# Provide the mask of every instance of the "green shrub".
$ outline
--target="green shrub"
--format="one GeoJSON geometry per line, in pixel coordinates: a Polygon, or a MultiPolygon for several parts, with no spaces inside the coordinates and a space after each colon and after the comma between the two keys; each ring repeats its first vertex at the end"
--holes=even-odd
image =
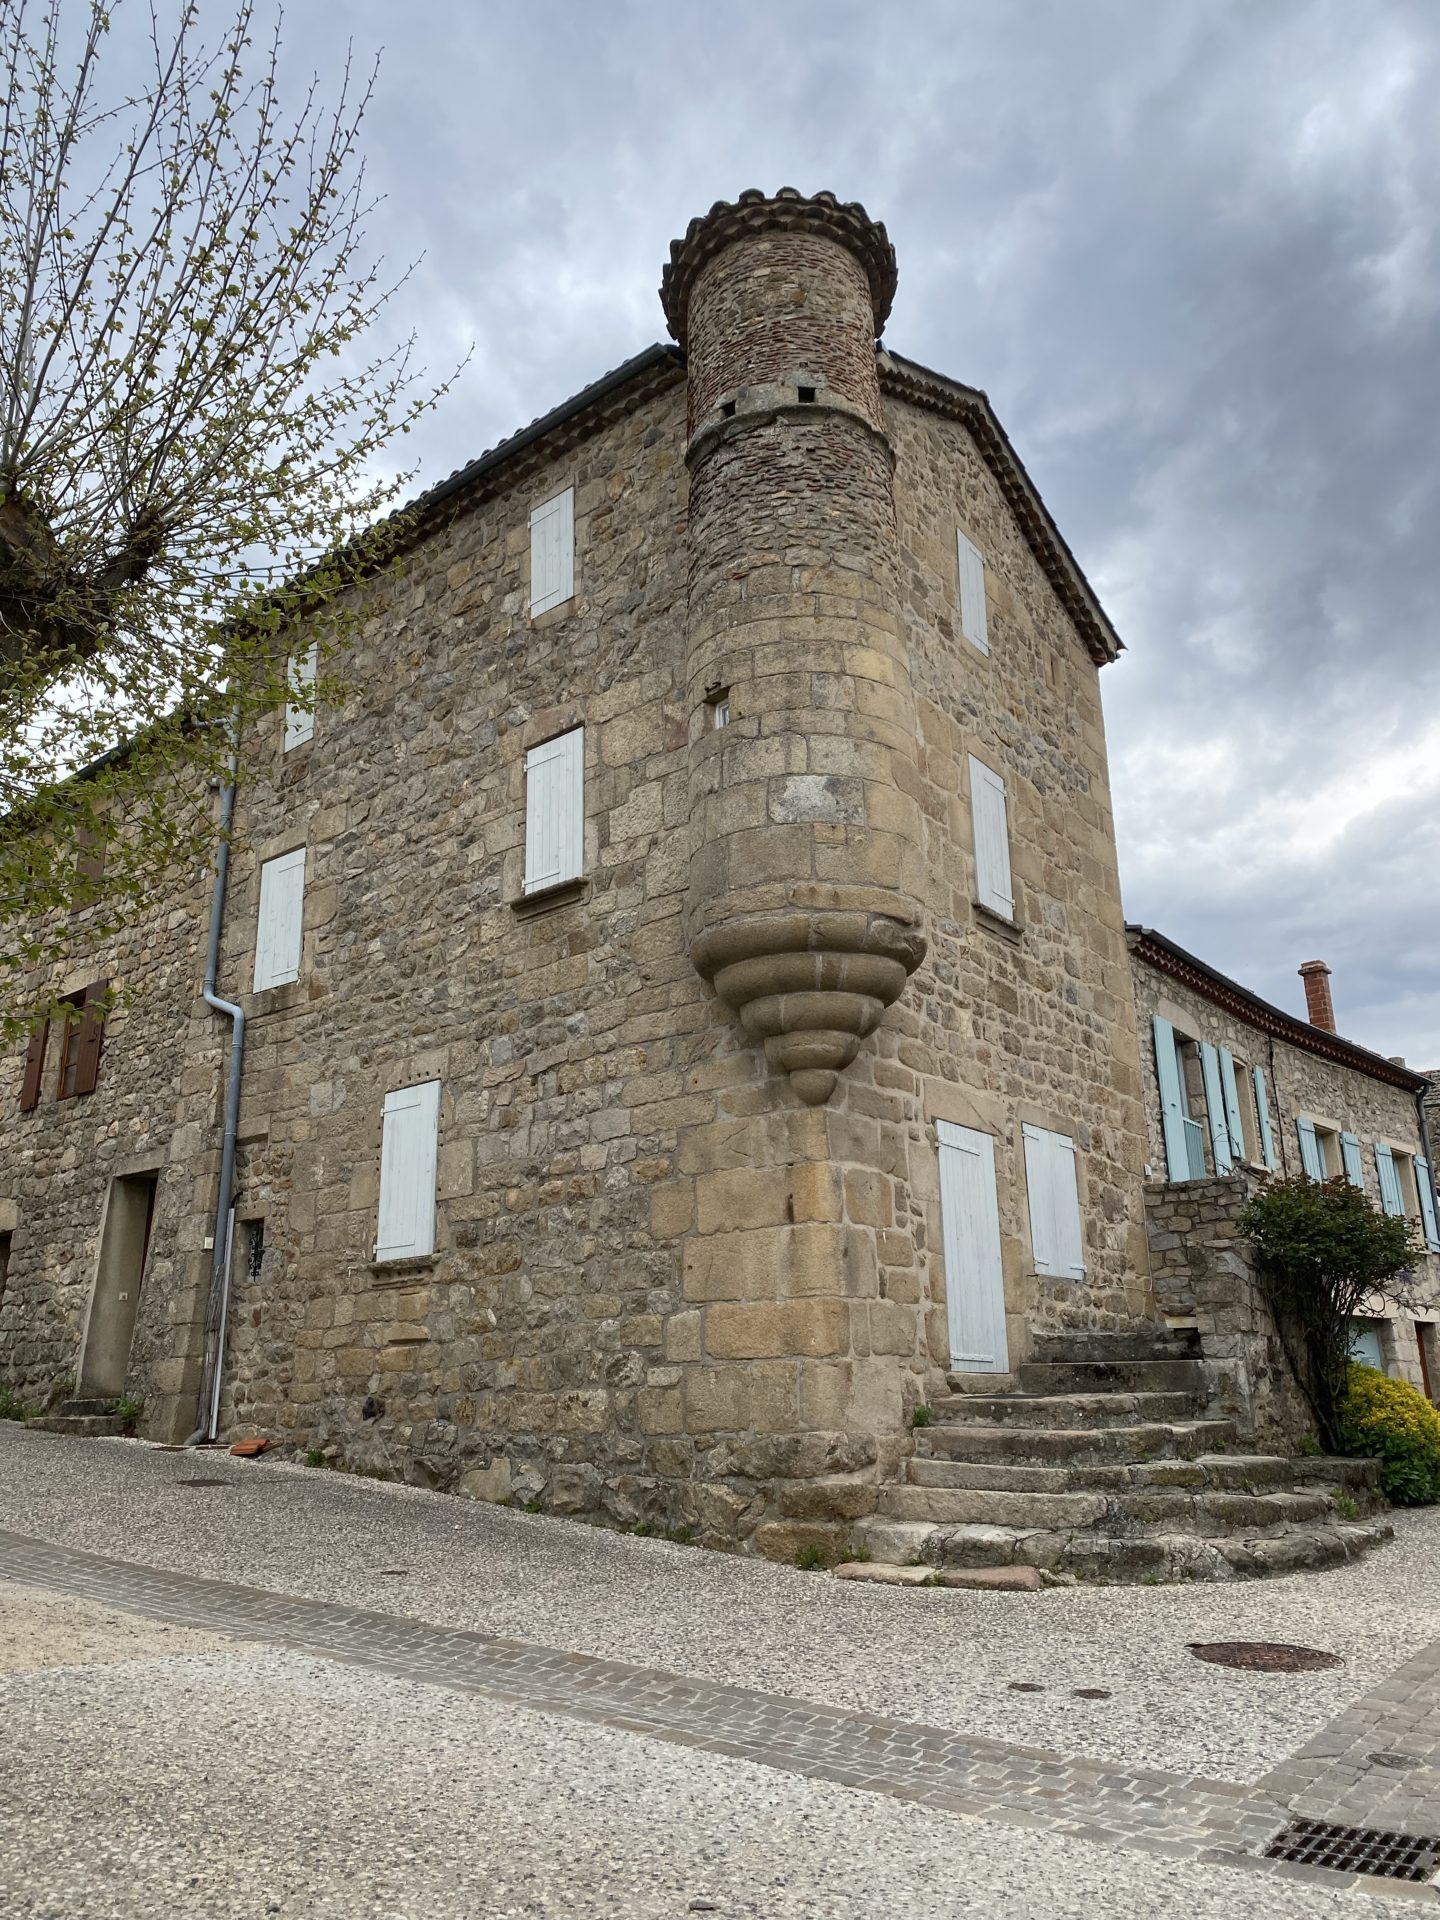
{"type": "Polygon", "coordinates": [[[131,1394],[125,1394],[116,1399],[113,1404],[113,1412],[120,1420],[123,1434],[131,1436],[135,1435],[145,1404],[143,1397],[131,1394]]]}
{"type": "Polygon", "coordinates": [[[824,1554],[819,1546],[811,1544],[800,1547],[797,1551],[795,1558],[796,1567],[801,1570],[822,1570],[826,1563],[824,1554]]]}
{"type": "Polygon", "coordinates": [[[1246,1205],[1238,1224],[1253,1244],[1257,1277],[1296,1381],[1307,1398],[1325,1447],[1342,1450],[1342,1407],[1347,1395],[1351,1321],[1384,1300],[1407,1306],[1414,1285],[1411,1266],[1424,1255],[1422,1242],[1407,1218],[1385,1215],[1365,1194],[1342,1177],[1318,1183],[1304,1178],[1271,1182],[1246,1205]]]}
{"type": "Polygon", "coordinates": [[[919,1404],[912,1411],[912,1427],[917,1429],[929,1426],[933,1420],[933,1408],[926,1404],[919,1404]]]}
{"type": "Polygon", "coordinates": [[[34,1416],[34,1410],[20,1400],[13,1390],[7,1387],[0,1387],[0,1420],[26,1421],[34,1416]]]}
{"type": "Polygon", "coordinates": [[[1359,1364],[1352,1364],[1342,1411],[1341,1437],[1347,1452],[1380,1458],[1382,1465],[1382,1485],[1387,1496],[1398,1505],[1426,1505],[1440,1502],[1440,1414],[1414,1386],[1359,1364]]]}

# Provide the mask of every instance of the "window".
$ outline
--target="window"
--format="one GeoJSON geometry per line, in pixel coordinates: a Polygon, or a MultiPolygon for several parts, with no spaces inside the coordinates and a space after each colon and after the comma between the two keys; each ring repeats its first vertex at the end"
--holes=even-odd
{"type": "MultiPolygon", "coordinates": [[[[94,1092],[97,1082],[105,1016],[105,1003],[108,981],[92,983],[81,993],[61,1003],[62,1027],[56,1081],[56,1098],[61,1100],[94,1092]]],[[[43,1071],[43,1046],[42,1042],[41,1065],[37,1070],[37,1103],[39,1073],[43,1071]]]]}
{"type": "Polygon", "coordinates": [[[727,727],[730,721],[730,702],[728,689],[711,701],[712,717],[712,726],[716,729],[727,727]]]}
{"type": "Polygon", "coordinates": [[[1069,1137],[1025,1124],[1023,1132],[1032,1247],[1037,1273],[1079,1279],[1085,1272],[1074,1143],[1069,1137]]]}
{"type": "Polygon", "coordinates": [[[985,592],[983,559],[979,549],[957,528],[957,538],[961,629],[964,636],[982,652],[989,653],[987,610],[985,592]]]}
{"type": "Polygon", "coordinates": [[[1429,1162],[1424,1156],[1417,1156],[1413,1162],[1422,1224],[1428,1249],[1432,1252],[1440,1252],[1440,1225],[1437,1221],[1437,1198],[1433,1173],[1429,1162]]]}
{"type": "Polygon", "coordinates": [[[1346,1169],[1340,1130],[1327,1123],[1308,1116],[1298,1116],[1296,1122],[1303,1172],[1307,1178],[1319,1182],[1340,1176],[1346,1169]]]}
{"type": "Polygon", "coordinates": [[[974,756],[969,755],[969,766],[973,832],[976,868],[976,896],[982,906],[1007,919],[1014,919],[1014,900],[1008,841],[1008,824],[1005,786],[1002,778],[974,756]]]}
{"type": "Polygon", "coordinates": [[[290,682],[296,698],[286,704],[283,751],[287,752],[311,740],[314,732],[313,692],[317,661],[317,643],[312,643],[305,651],[291,661],[290,682]]]}
{"type": "Polygon", "coordinates": [[[1382,1372],[1386,1371],[1384,1352],[1384,1321],[1376,1319],[1354,1318],[1349,1321],[1350,1356],[1353,1360],[1382,1372]]]}
{"type": "Polygon", "coordinates": [[[105,841],[101,830],[94,825],[82,824],[75,829],[75,885],[71,900],[72,912],[94,902],[102,884],[105,867],[105,841]]]}
{"type": "Polygon", "coordinates": [[[584,868],[584,730],[582,726],[531,749],[526,756],[526,823],[524,892],[530,895],[580,878],[584,868]]]}
{"type": "Polygon", "coordinates": [[[375,1260],[396,1260],[432,1254],[435,1243],[435,1206],[440,1082],[432,1081],[390,1092],[385,1097],[382,1122],[380,1187],[375,1260]]]}
{"type": "Polygon", "coordinates": [[[574,489],[567,489],[533,510],[530,519],[531,547],[531,616],[536,616],[570,599],[574,593],[574,489]]]}
{"type": "Polygon", "coordinates": [[[1270,1115],[1267,1087],[1263,1068],[1256,1066],[1252,1073],[1255,1115],[1259,1131],[1260,1158],[1267,1169],[1274,1170],[1277,1164],[1277,1157],[1270,1115]]]}
{"type": "Polygon", "coordinates": [[[1363,1191],[1364,1179],[1360,1140],[1353,1132],[1345,1131],[1339,1135],[1339,1147],[1343,1173],[1348,1182],[1354,1187],[1363,1191]]]}
{"type": "Polygon", "coordinates": [[[1191,1093],[1192,1075],[1199,1076],[1199,1051],[1197,1043],[1177,1033],[1171,1021],[1157,1014],[1152,1021],[1168,1177],[1172,1183],[1206,1178],[1207,1169],[1202,1128],[1194,1116],[1191,1093]]]}
{"type": "Polygon", "coordinates": [[[1374,1148],[1382,1207],[1387,1215],[1402,1216],[1411,1211],[1418,1212],[1418,1204],[1414,1209],[1407,1207],[1403,1170],[1410,1157],[1399,1152],[1383,1142],[1377,1141],[1374,1148]]]}
{"type": "Polygon", "coordinates": [[[265,1245],[265,1223],[263,1218],[256,1218],[245,1223],[245,1272],[247,1280],[253,1283],[259,1282],[262,1274],[265,1245]]]}
{"type": "Polygon", "coordinates": [[[262,863],[253,988],[256,992],[298,980],[302,954],[305,850],[300,848],[262,863]]]}

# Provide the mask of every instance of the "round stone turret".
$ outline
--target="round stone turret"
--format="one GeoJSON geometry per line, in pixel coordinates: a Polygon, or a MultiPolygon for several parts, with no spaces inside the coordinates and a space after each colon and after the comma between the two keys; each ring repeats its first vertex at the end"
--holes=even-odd
{"type": "Polygon", "coordinates": [[[874,344],[895,290],[895,256],[884,230],[857,205],[785,189],[716,205],[673,245],[661,292],[672,333],[688,353],[690,809],[693,840],[686,922],[693,961],[807,1103],[823,1103],[923,957],[916,715],[897,600],[893,458],[881,406],[874,344]]]}

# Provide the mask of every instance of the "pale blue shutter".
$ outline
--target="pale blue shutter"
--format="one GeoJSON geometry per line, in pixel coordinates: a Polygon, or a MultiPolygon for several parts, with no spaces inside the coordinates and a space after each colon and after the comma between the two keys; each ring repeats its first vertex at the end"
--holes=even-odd
{"type": "Polygon", "coordinates": [[[301,848],[264,863],[261,868],[253,989],[258,992],[299,978],[303,941],[303,919],[305,850],[301,848]]]}
{"type": "Polygon", "coordinates": [[[943,1244],[942,1253],[952,1365],[965,1370],[1005,1373],[1009,1368],[1002,1255],[992,1137],[942,1120],[937,1123],[943,1244]]]}
{"type": "Polygon", "coordinates": [[[1182,1082],[1182,1071],[1172,1022],[1156,1014],[1153,1019],[1153,1031],[1168,1179],[1172,1182],[1183,1182],[1191,1177],[1186,1129],[1186,1113],[1182,1082]]]}
{"type": "Polygon", "coordinates": [[[1300,1116],[1296,1121],[1303,1171],[1308,1178],[1317,1182],[1323,1182],[1326,1176],[1313,1121],[1300,1116]]]}
{"type": "Polygon", "coordinates": [[[383,1110],[380,1190],[375,1259],[388,1260],[429,1255],[434,1251],[435,1206],[440,1082],[433,1081],[387,1093],[383,1110]]]}
{"type": "Polygon", "coordinates": [[[287,752],[312,739],[314,730],[313,690],[317,661],[317,643],[312,643],[306,650],[291,661],[289,676],[290,684],[297,698],[286,705],[283,750],[287,752]]]}
{"type": "Polygon", "coordinates": [[[1440,1251],[1440,1235],[1437,1231],[1437,1216],[1435,1187],[1429,1161],[1422,1156],[1416,1156],[1415,1171],[1425,1237],[1428,1249],[1433,1252],[1440,1251]]]}
{"type": "Polygon", "coordinates": [[[526,756],[526,859],[524,889],[529,894],[580,877],[584,868],[584,728],[578,728],[532,749],[526,756]]]}
{"type": "Polygon", "coordinates": [[[1218,1054],[1214,1044],[1201,1043],[1200,1051],[1210,1135],[1216,1175],[1228,1175],[1233,1169],[1228,1124],[1225,1115],[1218,1054]]]}
{"type": "Polygon", "coordinates": [[[1221,1048],[1219,1054],[1220,1076],[1223,1090],[1224,1110],[1233,1160],[1238,1163],[1246,1161],[1246,1153],[1234,1059],[1228,1049],[1221,1048]]]}
{"type": "Polygon", "coordinates": [[[1253,1070],[1256,1106],[1264,1163],[1267,1169],[1273,1170],[1277,1164],[1277,1160],[1269,1110],[1267,1089],[1263,1069],[1257,1066],[1253,1070]]]}
{"type": "Polygon", "coordinates": [[[962,634],[983,652],[989,653],[988,628],[983,559],[979,550],[962,531],[957,529],[959,587],[962,634]]]}
{"type": "Polygon", "coordinates": [[[536,507],[530,517],[531,545],[531,614],[537,615],[571,598],[574,592],[574,489],[567,490],[536,507]]]}
{"type": "Polygon", "coordinates": [[[1084,1275],[1083,1238],[1079,1209],[1074,1143],[1069,1137],[1026,1124],[1022,1127],[1033,1253],[1037,1273],[1078,1279],[1084,1275]]]}
{"type": "Polygon", "coordinates": [[[1356,1188],[1363,1190],[1364,1182],[1361,1142],[1357,1136],[1350,1132],[1342,1132],[1340,1139],[1342,1159],[1345,1176],[1349,1183],[1356,1188]]]}
{"type": "Polygon", "coordinates": [[[976,892],[981,905],[1008,919],[1013,919],[1014,903],[1009,851],[1006,795],[1003,779],[973,755],[969,755],[969,767],[973,829],[976,867],[976,892]]]}
{"type": "Polygon", "coordinates": [[[1382,1206],[1385,1213],[1392,1216],[1403,1216],[1405,1212],[1402,1191],[1391,1148],[1383,1142],[1376,1141],[1374,1149],[1379,1180],[1382,1206]]]}

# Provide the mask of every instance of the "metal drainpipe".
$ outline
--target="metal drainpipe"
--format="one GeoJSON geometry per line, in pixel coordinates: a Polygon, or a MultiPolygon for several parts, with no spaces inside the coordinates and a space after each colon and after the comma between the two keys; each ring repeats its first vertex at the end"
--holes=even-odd
{"type": "Polygon", "coordinates": [[[206,968],[202,992],[206,1004],[231,1021],[229,1067],[202,1370],[196,1429],[183,1444],[188,1447],[216,1438],[230,1295],[234,1171],[245,1038],[244,1009],[215,993],[229,862],[230,832],[234,811],[239,754],[232,726],[230,751],[221,801],[220,832],[210,919],[206,968]]]}

